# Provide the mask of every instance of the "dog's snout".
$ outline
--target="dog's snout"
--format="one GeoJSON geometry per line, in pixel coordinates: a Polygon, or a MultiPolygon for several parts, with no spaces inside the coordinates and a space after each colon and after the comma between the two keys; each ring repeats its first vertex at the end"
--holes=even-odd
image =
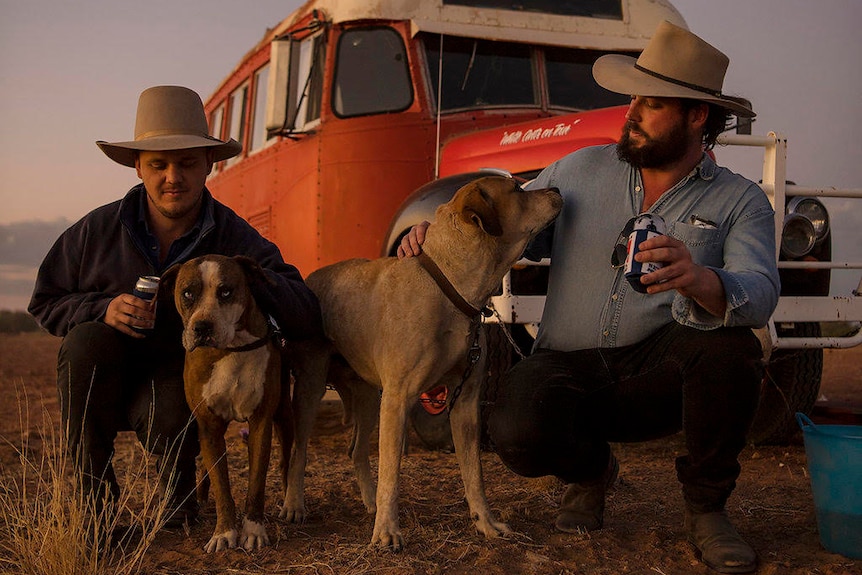
{"type": "Polygon", "coordinates": [[[214,324],[210,321],[196,321],[193,327],[193,331],[196,338],[201,339],[207,339],[213,336],[214,330],[214,324]]]}

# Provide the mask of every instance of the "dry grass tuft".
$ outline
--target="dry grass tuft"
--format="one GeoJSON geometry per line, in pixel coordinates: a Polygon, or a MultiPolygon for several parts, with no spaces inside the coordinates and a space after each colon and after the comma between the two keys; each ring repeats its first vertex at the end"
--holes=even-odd
{"type": "Polygon", "coordinates": [[[3,480],[0,495],[0,573],[69,575],[88,574],[98,575],[105,574],[129,575],[141,572],[142,560],[157,531],[165,524],[167,497],[159,496],[157,475],[139,442],[128,442],[115,454],[114,463],[124,488],[118,501],[107,503],[85,494],[72,457],[66,447],[65,436],[48,411],[43,409],[38,437],[26,431],[31,429],[29,396],[16,383],[21,439],[20,446],[13,445],[7,438],[1,438],[17,452],[19,465],[0,465],[3,480]]]}

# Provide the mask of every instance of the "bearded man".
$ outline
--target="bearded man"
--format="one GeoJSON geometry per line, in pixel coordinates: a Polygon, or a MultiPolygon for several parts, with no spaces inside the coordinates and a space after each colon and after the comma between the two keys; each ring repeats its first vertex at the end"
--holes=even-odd
{"type": "MultiPolygon", "coordinates": [[[[614,145],[583,148],[547,167],[529,187],[558,187],[565,202],[551,232],[532,244],[527,257],[551,253],[550,279],[542,321],[531,356],[514,365],[502,384],[488,423],[496,452],[511,470],[528,477],[554,475],[567,483],[555,524],[560,531],[580,533],[603,527],[606,490],[615,482],[620,468],[609,443],[651,440],[683,430],[687,452],[675,460],[685,505],[684,530],[705,564],[722,573],[747,573],[756,569],[757,555],[733,527],[724,509],[741,470],[738,459],[757,406],[762,375],[762,349],[751,328],[765,326],[777,303],[780,287],[775,257],[774,213],[768,198],[756,184],[717,165],[708,152],[733,115],[752,118],[755,114],[742,100],[721,94],[728,57],[689,31],[664,21],[638,59],[620,55],[604,55],[594,64],[593,76],[603,88],[632,96],[620,142],[614,145]],[[661,264],[660,268],[628,282],[622,270],[634,218],[645,213],[663,218],[668,232],[639,243],[635,262],[661,264]]],[[[419,226],[401,242],[402,257],[419,252],[425,229],[419,226]]]]}

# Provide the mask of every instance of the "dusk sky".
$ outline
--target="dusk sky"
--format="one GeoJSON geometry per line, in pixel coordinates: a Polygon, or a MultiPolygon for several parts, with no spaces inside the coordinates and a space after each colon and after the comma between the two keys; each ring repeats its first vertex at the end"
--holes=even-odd
{"type": "MultiPolygon", "coordinates": [[[[159,84],[181,84],[198,91],[204,100],[263,34],[301,4],[298,0],[253,0],[249,2],[203,0],[131,2],[124,0],[89,0],[83,3],[54,0],[0,0],[0,70],[4,95],[0,107],[0,225],[33,220],[77,219],[93,208],[121,197],[137,181],[134,171],[109,161],[93,142],[132,139],[137,96],[144,88],[159,84]]],[[[862,188],[862,66],[858,63],[862,50],[862,3],[858,0],[676,0],[675,4],[692,30],[731,57],[724,92],[750,98],[758,115],[753,132],[761,135],[773,130],[788,137],[788,177],[802,185],[862,188]]],[[[850,209],[850,201],[829,201],[836,237],[836,258],[862,260],[862,209],[850,209]]],[[[741,153],[718,149],[719,162],[755,180],[760,178],[760,155],[747,150],[741,153]]],[[[843,294],[858,281],[859,269],[838,282],[843,294]]],[[[10,300],[0,293],[0,308],[20,307],[22,298],[10,300]]],[[[0,257],[0,291],[5,267],[0,257]]],[[[17,274],[35,273],[17,268],[17,274]]]]}

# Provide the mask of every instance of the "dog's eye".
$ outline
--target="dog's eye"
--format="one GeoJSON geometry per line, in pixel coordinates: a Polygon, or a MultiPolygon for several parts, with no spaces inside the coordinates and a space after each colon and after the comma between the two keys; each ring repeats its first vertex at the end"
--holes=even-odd
{"type": "Polygon", "coordinates": [[[182,297],[183,303],[187,305],[193,302],[194,300],[194,295],[191,290],[186,290],[182,292],[182,297]]]}
{"type": "Polygon", "coordinates": [[[218,296],[220,300],[226,300],[231,298],[233,294],[233,289],[229,287],[223,286],[218,290],[218,296]]]}

